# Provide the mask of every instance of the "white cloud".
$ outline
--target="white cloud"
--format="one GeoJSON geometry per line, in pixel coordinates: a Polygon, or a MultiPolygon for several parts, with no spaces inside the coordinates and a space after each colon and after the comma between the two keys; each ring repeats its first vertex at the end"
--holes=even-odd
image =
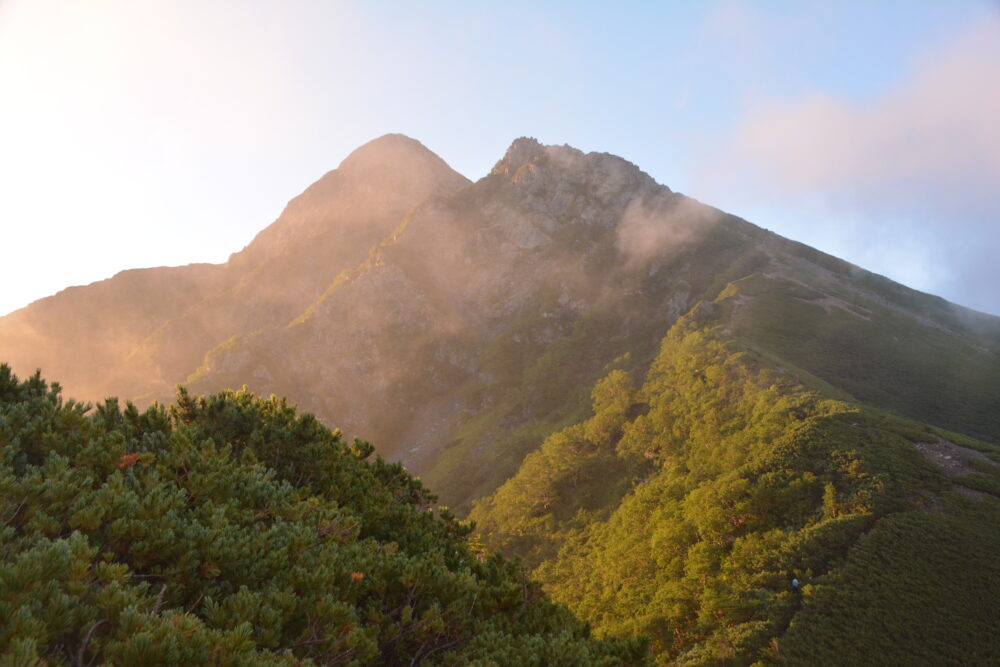
{"type": "Polygon", "coordinates": [[[738,130],[735,148],[743,160],[759,163],[768,181],[793,192],[821,190],[840,193],[863,204],[887,205],[905,210],[914,205],[945,205],[950,212],[956,204],[977,204],[961,194],[998,195],[995,184],[1000,182],[1000,56],[1000,24],[989,23],[974,28],[940,52],[924,59],[906,84],[870,102],[856,105],[819,94],[802,100],[764,104],[749,116],[738,130]],[[914,192],[921,185],[932,188],[928,193],[914,192]],[[944,186],[948,192],[933,192],[944,186]]]}
{"type": "MultiPolygon", "coordinates": [[[[1000,313],[1000,298],[993,293],[1000,280],[1000,264],[994,260],[1000,242],[1000,130],[1000,20],[980,23],[917,61],[905,82],[873,99],[856,103],[821,93],[790,100],[773,100],[756,104],[735,131],[723,152],[713,159],[718,188],[737,187],[759,201],[778,200],[788,203],[821,200],[826,219],[839,221],[835,229],[812,230],[802,221],[783,226],[756,221],[807,242],[833,237],[826,247],[843,249],[853,261],[877,255],[872,243],[896,239],[911,249],[906,256],[931,255],[947,266],[927,272],[923,287],[976,307],[1000,313]]],[[[921,270],[885,251],[883,260],[867,266],[902,280],[912,279],[921,270]]]]}

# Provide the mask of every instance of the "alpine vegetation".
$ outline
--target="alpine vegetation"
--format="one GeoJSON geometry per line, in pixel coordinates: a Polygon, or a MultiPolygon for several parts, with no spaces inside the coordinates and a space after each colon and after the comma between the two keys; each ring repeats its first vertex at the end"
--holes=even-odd
{"type": "Polygon", "coordinates": [[[435,497],[398,465],[370,458],[372,446],[358,440],[349,445],[309,414],[299,414],[281,398],[260,399],[243,390],[196,398],[182,390],[172,406],[154,405],[143,411],[111,399],[93,409],[60,396],[60,390],[37,375],[20,382],[5,364],[0,367],[0,607],[0,655],[7,664],[596,664],[639,664],[643,654],[642,641],[596,641],[564,607],[550,601],[518,567],[469,543],[469,528],[435,507],[435,497]]]}
{"type": "Polygon", "coordinates": [[[469,182],[413,138],[389,134],[361,147],[290,203],[279,218],[225,264],[127,271],[100,283],[69,289],[0,319],[0,400],[2,560],[0,578],[0,649],[15,660],[227,662],[247,661],[394,664],[676,664],[681,665],[998,664],[1000,650],[1000,319],[921,293],[673,191],[622,158],[519,138],[484,177],[469,182]],[[34,369],[40,368],[97,408],[62,399],[34,369]]]}

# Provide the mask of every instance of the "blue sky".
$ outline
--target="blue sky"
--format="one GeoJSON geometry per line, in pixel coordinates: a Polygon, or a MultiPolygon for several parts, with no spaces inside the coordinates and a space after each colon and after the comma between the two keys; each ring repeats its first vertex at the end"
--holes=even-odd
{"type": "Polygon", "coordinates": [[[1000,235],[1000,4],[985,1],[811,2],[281,2],[0,0],[0,246],[5,254],[0,266],[0,315],[70,285],[84,284],[132,267],[223,261],[281,213],[283,204],[364,142],[391,131],[414,136],[472,180],[483,176],[517,136],[622,155],[669,187],[903,282],[969,306],[1000,314],[1000,263],[993,260],[1000,235]]]}

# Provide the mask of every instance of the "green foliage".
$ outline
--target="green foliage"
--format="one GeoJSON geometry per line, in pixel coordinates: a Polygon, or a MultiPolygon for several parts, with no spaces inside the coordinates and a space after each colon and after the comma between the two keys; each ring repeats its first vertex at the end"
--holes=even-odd
{"type": "Polygon", "coordinates": [[[245,391],[196,398],[181,390],[170,409],[154,405],[144,412],[110,399],[88,415],[88,407],[65,400],[38,375],[21,382],[0,365],[0,619],[0,656],[7,663],[228,664],[454,664],[531,663],[541,656],[546,664],[619,664],[640,662],[643,650],[641,641],[597,641],[563,608],[551,602],[515,565],[468,545],[468,529],[445,511],[434,511],[435,497],[398,465],[369,459],[373,447],[357,440],[350,446],[308,414],[299,415],[281,399],[258,399],[245,391]]]}
{"type": "Polygon", "coordinates": [[[953,499],[948,505],[948,512],[895,514],[880,521],[851,551],[844,567],[805,586],[801,608],[782,639],[776,657],[789,664],[829,664],[831,656],[837,656],[837,664],[900,665],[997,665],[1000,649],[996,628],[1000,625],[1000,563],[996,555],[1000,549],[1000,533],[995,529],[1000,502],[989,500],[981,502],[953,499]]]}
{"type": "Polygon", "coordinates": [[[971,460],[967,462],[976,472],[955,477],[953,481],[967,488],[983,493],[988,493],[1000,499],[1000,464],[977,460],[971,460]]]}
{"type": "MultiPolygon", "coordinates": [[[[596,314],[578,318],[542,299],[529,315],[511,325],[509,333],[489,346],[485,354],[485,366],[493,380],[488,383],[477,381],[466,387],[466,404],[484,406],[453,429],[451,445],[442,450],[426,474],[427,481],[460,511],[468,511],[474,499],[492,492],[515,472],[525,457],[545,438],[565,427],[586,418],[590,400],[588,389],[606,373],[609,365],[628,370],[639,368],[653,356],[653,346],[634,348],[635,355],[629,355],[625,337],[619,333],[623,323],[617,310],[599,309],[596,314]],[[565,336],[547,340],[549,326],[564,331],[565,336]],[[563,315],[545,319],[542,314],[548,309],[563,315]],[[614,345],[607,341],[618,338],[614,345]]],[[[646,339],[655,340],[654,328],[662,329],[662,323],[654,321],[641,324],[650,330],[646,339]]],[[[615,304],[626,309],[634,304],[615,304]]]]}
{"type": "MultiPolygon", "coordinates": [[[[919,318],[888,301],[866,299],[848,289],[830,289],[831,295],[805,294],[801,285],[792,281],[755,275],[737,282],[727,296],[741,304],[733,308],[729,324],[737,338],[788,363],[804,369],[852,395],[856,400],[990,441],[1000,441],[1000,413],[996,405],[996,388],[1000,370],[1000,358],[960,325],[954,315],[943,315],[940,308],[925,304],[936,319],[919,318]]],[[[913,293],[902,302],[915,309],[933,298],[913,293]]]]}
{"type": "MultiPolygon", "coordinates": [[[[653,655],[664,664],[713,665],[779,661],[795,653],[799,664],[842,664],[832,642],[806,652],[811,623],[834,612],[842,625],[863,624],[866,612],[816,601],[813,616],[798,613],[808,606],[789,584],[794,577],[806,584],[806,598],[821,585],[839,591],[846,567],[869,538],[899,521],[902,559],[918,546],[926,514],[958,503],[945,476],[921,457],[912,443],[935,438],[926,427],[883,412],[826,399],[803,388],[790,373],[773,370],[760,358],[726,342],[719,330],[708,330],[695,314],[671,329],[639,392],[634,392],[614,373],[594,388],[594,416],[551,436],[496,493],[478,503],[473,514],[486,544],[526,558],[549,593],[583,617],[603,636],[649,637],[653,655]],[[785,642],[790,626],[805,639],[785,642]],[[566,482],[589,479],[589,487],[566,482]]],[[[975,576],[995,576],[974,564],[998,537],[995,508],[978,510],[987,518],[980,536],[942,515],[937,530],[978,554],[961,562],[975,576]]],[[[883,604],[881,613],[894,614],[897,606],[932,604],[940,597],[953,617],[941,636],[956,637],[957,627],[982,607],[961,605],[962,594],[948,598],[949,587],[926,585],[923,596],[901,596],[883,604]]],[[[998,659],[1000,651],[980,648],[966,653],[960,647],[945,655],[998,659]]],[[[889,633],[879,641],[894,645],[892,655],[909,656],[901,635],[889,633]]],[[[993,482],[994,467],[984,462],[974,479],[982,486],[993,482]]],[[[871,578],[889,577],[888,565],[865,561],[871,578]]],[[[897,611],[912,624],[908,635],[919,636],[921,624],[912,612],[897,611]]],[[[867,643],[855,651],[878,652],[878,643],[867,643]]]]}
{"type": "Polygon", "coordinates": [[[549,437],[539,449],[526,457],[517,476],[505,483],[493,494],[477,503],[470,517],[477,523],[483,540],[492,548],[519,555],[533,565],[554,555],[569,529],[592,520],[590,513],[616,503],[627,490],[625,462],[615,455],[614,447],[629,409],[633,404],[635,391],[627,372],[615,370],[597,384],[593,392],[594,416],[582,424],[569,427],[549,437]]]}

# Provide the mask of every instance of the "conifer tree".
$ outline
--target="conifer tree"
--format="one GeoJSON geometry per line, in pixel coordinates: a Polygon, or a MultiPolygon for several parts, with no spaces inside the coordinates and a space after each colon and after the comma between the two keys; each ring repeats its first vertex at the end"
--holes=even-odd
{"type": "Polygon", "coordinates": [[[62,399],[58,385],[48,385],[39,374],[20,382],[5,364],[0,367],[0,619],[0,658],[12,664],[476,664],[635,664],[642,661],[642,642],[592,640],[586,626],[546,598],[516,565],[469,547],[469,527],[435,505],[435,496],[397,465],[372,457],[373,447],[359,440],[349,445],[309,414],[300,414],[280,398],[259,399],[244,390],[197,398],[180,389],[175,405],[139,410],[111,399],[95,408],[62,399]]]}

